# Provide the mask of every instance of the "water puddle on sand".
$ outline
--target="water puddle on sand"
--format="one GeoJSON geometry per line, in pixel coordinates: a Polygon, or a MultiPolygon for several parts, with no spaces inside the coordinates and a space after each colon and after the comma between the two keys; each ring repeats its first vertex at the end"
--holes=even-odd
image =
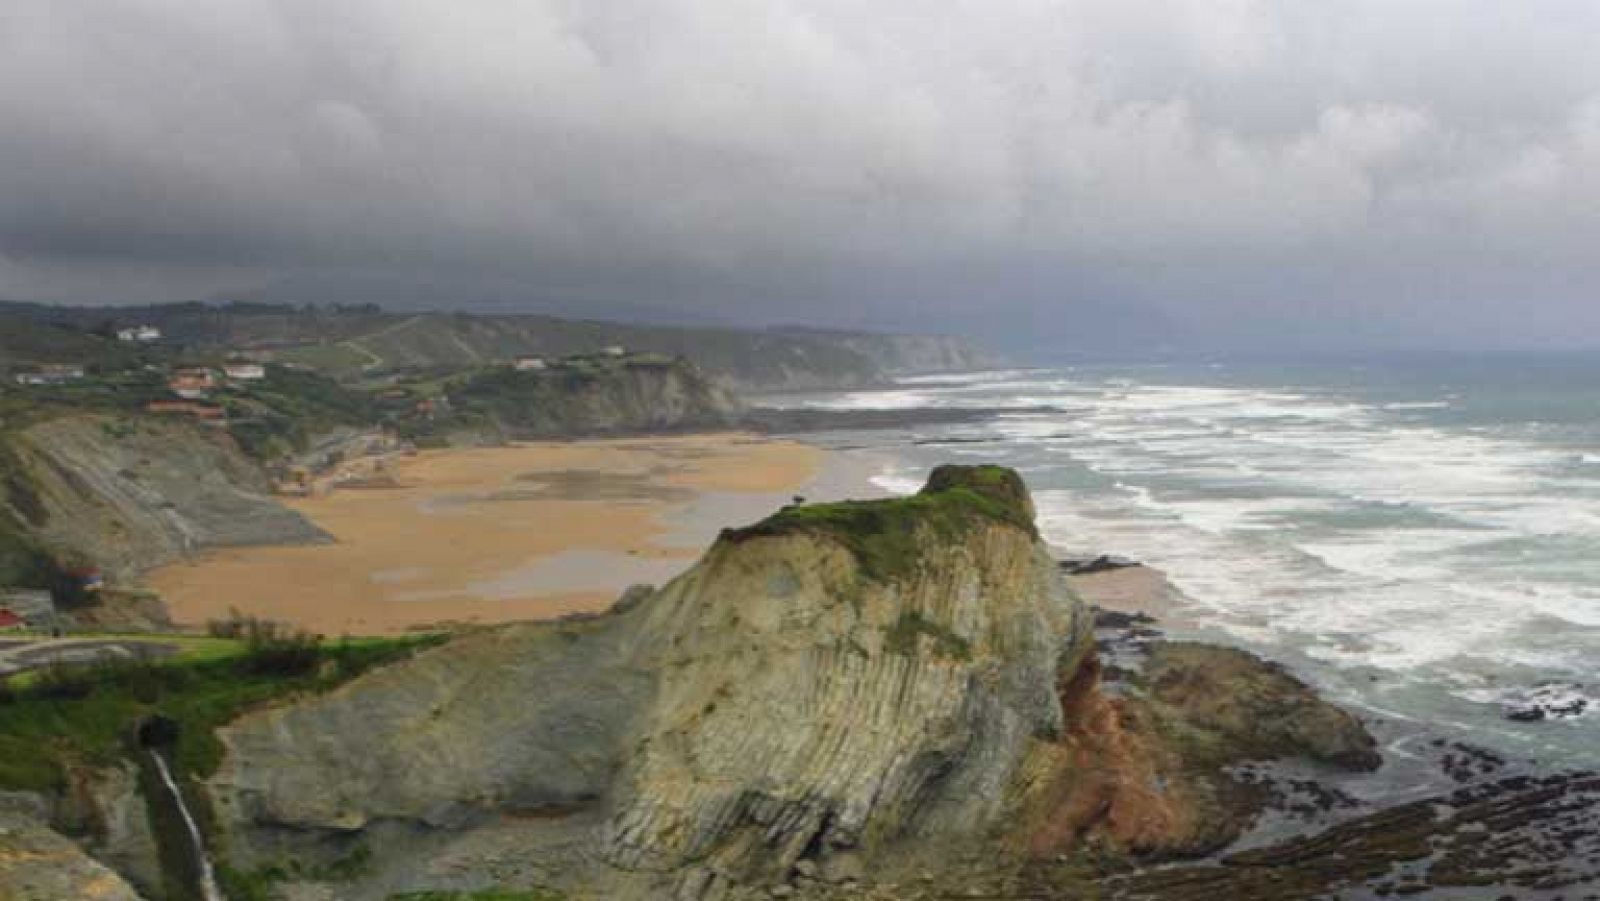
{"type": "Polygon", "coordinates": [[[505,600],[539,595],[620,590],[618,586],[643,583],[658,585],[665,583],[693,564],[694,556],[645,556],[590,549],[576,549],[561,552],[504,572],[495,577],[471,582],[459,589],[403,592],[393,596],[396,601],[432,601],[465,595],[482,600],[505,600]]]}

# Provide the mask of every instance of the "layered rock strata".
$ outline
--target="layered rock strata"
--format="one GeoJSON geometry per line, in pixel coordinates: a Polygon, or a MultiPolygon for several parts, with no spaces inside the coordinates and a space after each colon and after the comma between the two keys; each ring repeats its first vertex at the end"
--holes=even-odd
{"type": "Polygon", "coordinates": [[[1232,803],[1199,769],[1220,761],[1299,753],[1366,767],[1372,741],[1354,720],[1319,703],[1287,675],[1232,659],[1203,665],[1177,645],[1137,696],[1113,698],[1101,692],[1091,612],[1070,592],[1034,529],[1032,502],[1016,473],[999,467],[940,467],[920,494],[902,499],[789,507],[748,528],[726,531],[693,568],[651,596],[636,596],[604,618],[480,631],[303,704],[255,713],[222,730],[227,759],[208,787],[236,867],[333,855],[369,839],[382,877],[340,889],[344,898],[378,897],[397,888],[472,888],[496,879],[559,888],[580,897],[741,897],[748,886],[779,885],[816,873],[849,884],[952,849],[986,848],[1027,859],[1100,847],[1135,854],[1209,847],[1233,834],[1211,815],[1232,803]],[[1186,691],[1203,673],[1280,698],[1278,732],[1240,742],[1228,709],[1186,691]],[[452,862],[447,871],[417,868],[418,849],[452,862]]]}

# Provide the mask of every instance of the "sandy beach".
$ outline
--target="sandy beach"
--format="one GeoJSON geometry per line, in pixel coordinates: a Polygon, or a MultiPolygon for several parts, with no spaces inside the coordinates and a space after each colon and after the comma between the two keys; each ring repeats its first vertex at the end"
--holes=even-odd
{"type": "Polygon", "coordinates": [[[165,598],[175,622],[193,627],[238,611],[294,624],[322,634],[389,634],[443,625],[535,619],[606,608],[630,583],[662,583],[689,566],[720,528],[759,518],[796,495],[821,490],[825,452],[804,444],[737,433],[596,441],[533,443],[504,447],[432,451],[399,461],[396,487],[346,489],[321,497],[285,501],[334,537],[332,545],[223,549],[148,573],[146,582],[165,598]]]}

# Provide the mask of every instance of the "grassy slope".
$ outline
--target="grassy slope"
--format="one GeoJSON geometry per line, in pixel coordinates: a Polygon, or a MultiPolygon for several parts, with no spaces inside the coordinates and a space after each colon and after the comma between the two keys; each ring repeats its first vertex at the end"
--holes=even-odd
{"type": "Polygon", "coordinates": [[[619,344],[635,350],[687,356],[708,371],[752,384],[781,383],[784,368],[831,381],[863,383],[880,379],[883,371],[869,356],[837,340],[821,336],[738,331],[725,329],[652,327],[529,316],[509,317],[427,314],[378,325],[371,332],[329,344],[308,345],[284,351],[281,358],[322,368],[339,377],[351,377],[369,369],[479,366],[530,354],[557,356],[593,352],[607,345],[619,344]]]}
{"type": "Polygon", "coordinates": [[[957,540],[974,526],[988,522],[1004,523],[1036,534],[1021,481],[1014,471],[1000,466],[942,466],[935,470],[926,487],[916,495],[899,498],[790,506],[749,527],[723,531],[723,539],[736,542],[764,536],[807,532],[839,541],[855,555],[865,576],[880,581],[892,581],[909,573],[928,550],[918,542],[924,529],[944,540],[957,540]]]}
{"type": "Polygon", "coordinates": [[[0,703],[0,790],[52,791],[63,789],[72,767],[110,765],[127,756],[135,724],[155,713],[173,719],[183,727],[175,758],[179,773],[203,777],[216,769],[222,750],[213,730],[256,706],[299,694],[326,691],[375,666],[403,658],[437,638],[359,640],[323,645],[314,664],[302,673],[288,676],[258,671],[244,643],[215,639],[180,639],[186,650],[176,660],[102,667],[82,674],[81,696],[63,696],[57,691],[47,691],[37,678],[19,679],[0,703]]]}

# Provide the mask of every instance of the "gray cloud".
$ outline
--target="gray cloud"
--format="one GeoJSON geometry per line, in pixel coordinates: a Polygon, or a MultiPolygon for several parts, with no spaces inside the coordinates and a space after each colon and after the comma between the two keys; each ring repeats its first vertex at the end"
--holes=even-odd
{"type": "Polygon", "coordinates": [[[93,299],[239,287],[287,278],[414,277],[439,285],[526,285],[531,296],[705,304],[752,318],[981,323],[994,330],[1069,317],[1077,303],[1150,305],[1221,335],[1244,317],[1264,336],[1318,330],[1363,341],[1392,327],[1410,340],[1566,340],[1595,319],[1600,200],[1600,6],[1560,0],[1497,4],[1355,0],[1318,4],[1245,0],[1041,0],[717,3],[710,0],[525,0],[521,2],[11,0],[0,16],[0,295],[93,299]]]}

